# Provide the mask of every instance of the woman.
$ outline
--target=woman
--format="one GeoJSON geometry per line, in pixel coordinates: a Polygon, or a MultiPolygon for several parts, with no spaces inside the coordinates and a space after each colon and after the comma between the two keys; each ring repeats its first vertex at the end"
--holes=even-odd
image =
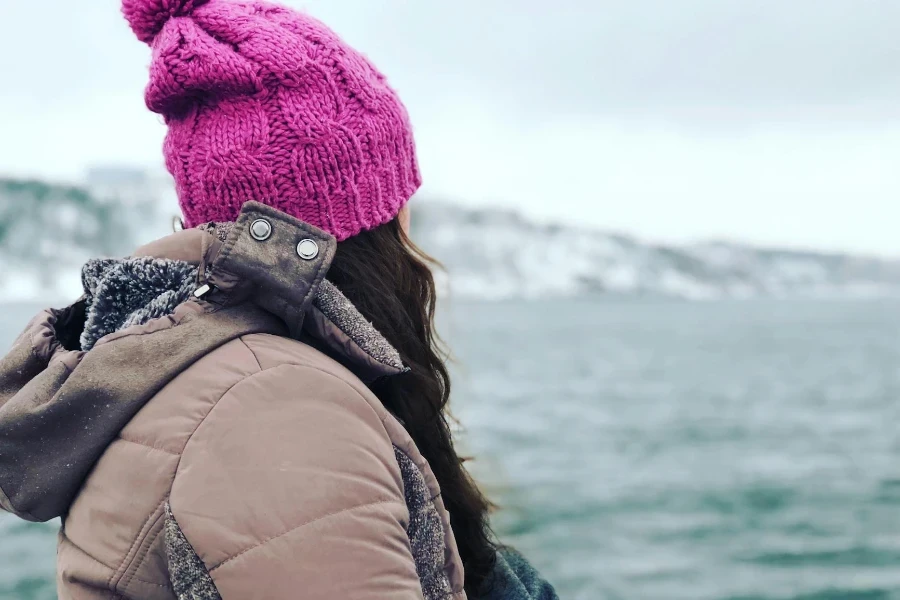
{"type": "Polygon", "coordinates": [[[124,0],[123,11],[136,35],[154,49],[145,101],[169,126],[163,153],[174,177],[187,229],[140,249],[127,259],[92,260],[83,268],[84,297],[67,309],[46,311],[33,320],[0,365],[0,506],[26,519],[41,521],[63,516],[58,553],[59,596],[64,599],[428,598],[554,598],[555,594],[516,553],[496,547],[488,526],[489,503],[469,476],[453,446],[445,415],[450,381],[433,333],[434,285],[426,258],[406,238],[407,202],[421,184],[406,109],[376,69],[318,21],[272,4],[223,0],[124,0]]]}

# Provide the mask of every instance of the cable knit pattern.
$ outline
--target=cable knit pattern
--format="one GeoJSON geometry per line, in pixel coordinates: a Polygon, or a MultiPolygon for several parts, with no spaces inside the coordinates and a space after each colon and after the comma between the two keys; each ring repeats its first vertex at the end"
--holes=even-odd
{"type": "Polygon", "coordinates": [[[421,184],[410,122],[405,108],[380,71],[320,22],[304,14],[265,2],[221,0],[123,0],[122,10],[138,38],[152,45],[153,55],[145,97],[148,108],[164,116],[169,129],[164,146],[167,169],[173,174],[187,228],[209,221],[235,221],[244,202],[256,199],[332,233],[339,241],[392,220],[421,184]]]}

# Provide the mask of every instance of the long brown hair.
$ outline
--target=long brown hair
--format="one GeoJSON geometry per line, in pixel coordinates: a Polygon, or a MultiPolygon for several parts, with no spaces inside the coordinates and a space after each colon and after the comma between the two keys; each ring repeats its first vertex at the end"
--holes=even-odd
{"type": "Polygon", "coordinates": [[[452,528],[465,569],[466,592],[476,598],[489,580],[496,561],[496,547],[487,518],[492,506],[465,468],[454,446],[448,421],[447,407],[450,393],[450,377],[445,363],[446,355],[434,325],[436,290],[431,268],[436,262],[414,245],[396,219],[373,230],[363,232],[339,244],[328,277],[399,352],[409,372],[381,380],[370,387],[390,411],[402,421],[422,454],[428,461],[440,485],[442,497],[452,519],[452,528]]]}

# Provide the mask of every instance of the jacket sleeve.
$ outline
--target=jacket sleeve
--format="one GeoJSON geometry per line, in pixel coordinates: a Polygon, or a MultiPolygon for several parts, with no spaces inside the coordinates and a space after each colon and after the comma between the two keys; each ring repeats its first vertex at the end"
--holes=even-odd
{"type": "Polygon", "coordinates": [[[180,597],[220,597],[225,600],[266,599],[421,599],[422,593],[406,531],[409,517],[403,495],[402,480],[390,440],[373,403],[366,399],[367,390],[356,388],[335,375],[310,367],[284,364],[246,377],[218,400],[186,444],[170,494],[166,538],[170,577],[180,597]],[[218,596],[180,594],[179,590],[197,584],[197,578],[216,588],[218,596]]]}

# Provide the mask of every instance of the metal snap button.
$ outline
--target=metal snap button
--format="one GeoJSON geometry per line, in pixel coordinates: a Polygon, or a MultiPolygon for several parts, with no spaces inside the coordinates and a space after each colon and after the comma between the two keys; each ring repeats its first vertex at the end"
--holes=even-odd
{"type": "Polygon", "coordinates": [[[257,219],[251,223],[250,228],[251,237],[258,241],[265,241],[272,235],[272,225],[265,219],[257,219]]]}
{"type": "Polygon", "coordinates": [[[303,239],[297,246],[297,252],[300,257],[306,260],[312,260],[318,255],[319,251],[318,243],[311,239],[303,239]]]}

